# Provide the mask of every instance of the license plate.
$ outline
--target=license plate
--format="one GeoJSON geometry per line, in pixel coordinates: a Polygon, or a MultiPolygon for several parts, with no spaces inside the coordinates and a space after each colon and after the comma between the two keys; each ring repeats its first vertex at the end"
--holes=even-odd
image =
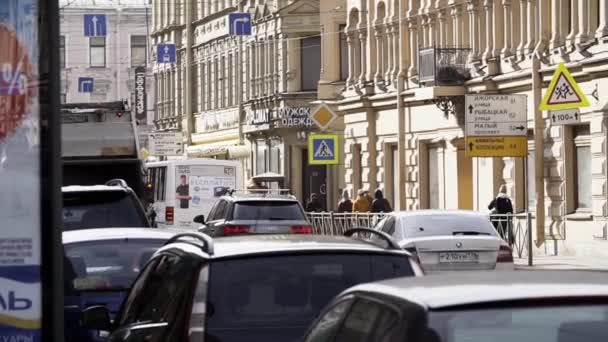
{"type": "Polygon", "coordinates": [[[440,252],[439,255],[439,263],[479,263],[479,252],[440,252]]]}
{"type": "Polygon", "coordinates": [[[62,115],[61,116],[61,123],[65,124],[74,123],[84,123],[88,122],[88,116],[83,114],[64,114],[62,115]]]}

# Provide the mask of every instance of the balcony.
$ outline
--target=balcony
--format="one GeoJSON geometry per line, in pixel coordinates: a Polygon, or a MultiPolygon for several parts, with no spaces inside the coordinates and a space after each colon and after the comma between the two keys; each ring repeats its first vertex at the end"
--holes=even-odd
{"type": "Polygon", "coordinates": [[[419,49],[419,82],[421,86],[449,86],[462,85],[471,78],[467,62],[468,57],[471,49],[465,48],[445,48],[430,47],[419,49]]]}

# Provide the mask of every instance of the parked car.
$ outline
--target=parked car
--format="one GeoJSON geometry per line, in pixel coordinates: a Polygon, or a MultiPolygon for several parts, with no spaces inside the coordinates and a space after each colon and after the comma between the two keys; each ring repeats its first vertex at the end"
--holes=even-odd
{"type": "Polygon", "coordinates": [[[280,190],[257,190],[253,192],[247,191],[230,192],[221,197],[211,210],[209,216],[205,221],[201,214],[195,221],[203,224],[199,231],[214,237],[248,234],[312,234],[313,230],[299,201],[293,196],[280,190]]]}
{"type": "Polygon", "coordinates": [[[431,275],[418,278],[403,278],[356,286],[342,293],[328,306],[311,327],[304,341],[309,342],[342,341],[379,341],[446,342],[483,341],[503,342],[522,341],[549,342],[602,342],[608,340],[608,274],[588,271],[523,271],[519,272],[460,272],[456,274],[431,275]]]}
{"type": "Polygon", "coordinates": [[[78,342],[103,340],[98,331],[89,331],[80,325],[82,310],[88,306],[102,304],[106,306],[112,318],[115,315],[125,295],[142,268],[156,250],[178,232],[171,230],[144,228],[104,228],[100,229],[75,230],[63,232],[63,241],[65,256],[65,320],[66,341],[78,342]]]}
{"type": "MultiPolygon", "coordinates": [[[[84,325],[92,329],[112,331],[108,341],[232,341],[298,341],[323,307],[336,295],[352,285],[375,280],[397,277],[422,275],[420,268],[410,258],[409,253],[400,249],[384,234],[375,232],[389,241],[390,248],[352,237],[301,235],[255,235],[212,238],[204,234],[194,233],[182,234],[173,238],[155,254],[133,286],[114,322],[110,322],[107,308],[100,306],[89,307],[84,313],[84,325]]],[[[351,235],[359,230],[346,232],[351,235]]]]}
{"type": "Polygon", "coordinates": [[[87,229],[117,227],[151,227],[145,210],[136,194],[124,181],[116,180],[103,185],[83,186],[62,186],[63,200],[63,230],[87,229]]]}
{"type": "Polygon", "coordinates": [[[514,270],[514,263],[511,247],[498,234],[487,215],[473,211],[433,210],[397,212],[389,214],[374,227],[378,230],[382,231],[392,236],[398,243],[400,247],[412,253],[418,260],[425,273],[439,271],[484,270],[514,270]]]}

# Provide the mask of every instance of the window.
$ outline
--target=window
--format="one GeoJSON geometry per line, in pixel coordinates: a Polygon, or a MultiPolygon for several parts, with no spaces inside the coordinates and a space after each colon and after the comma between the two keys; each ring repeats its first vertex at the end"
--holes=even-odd
{"type": "Polygon", "coordinates": [[[227,206],[227,202],[225,201],[220,201],[218,204],[213,216],[212,220],[221,220],[225,219],[227,206]]]}
{"type": "Polygon", "coordinates": [[[89,37],[90,49],[90,67],[106,67],[106,42],[105,37],[89,37]]]}
{"type": "Polygon", "coordinates": [[[317,88],[320,77],[321,63],[321,37],[308,37],[300,40],[301,56],[301,90],[316,90],[317,88]]]}
{"type": "Polygon", "coordinates": [[[340,45],[340,80],[345,81],[348,77],[349,70],[348,59],[348,50],[347,37],[345,31],[346,25],[339,25],[340,45]]]}
{"type": "Polygon", "coordinates": [[[131,36],[131,67],[141,66],[146,64],[146,49],[147,51],[146,42],[146,35],[137,35],[135,36],[131,36]]]}
{"type": "Polygon", "coordinates": [[[588,210],[592,208],[592,175],[591,166],[592,158],[591,153],[589,125],[574,126],[574,144],[575,172],[576,176],[575,193],[576,198],[575,202],[577,210],[588,210]]]}
{"type": "Polygon", "coordinates": [[[374,301],[363,299],[359,299],[354,304],[346,317],[335,341],[337,342],[360,341],[384,341],[390,334],[392,329],[399,320],[398,314],[391,309],[374,301]]]}
{"type": "Polygon", "coordinates": [[[428,209],[437,209],[441,208],[440,203],[440,193],[439,189],[440,179],[439,181],[440,174],[439,165],[440,167],[439,152],[439,147],[433,146],[428,148],[428,209]]]}
{"type": "Polygon", "coordinates": [[[225,94],[226,94],[225,90],[227,81],[226,76],[226,60],[225,56],[222,56],[220,60],[220,67],[221,71],[219,81],[219,95],[220,105],[219,103],[220,108],[224,108],[226,104],[226,98],[225,94]]]}
{"type": "Polygon", "coordinates": [[[147,226],[145,215],[139,208],[141,208],[137,200],[127,192],[123,191],[110,191],[96,192],[90,191],[88,192],[65,192],[63,195],[63,214],[64,230],[85,229],[115,227],[143,227],[147,226]]]}
{"type": "Polygon", "coordinates": [[[233,87],[236,82],[235,83],[234,76],[234,67],[235,69],[234,59],[232,54],[229,54],[228,61],[227,72],[228,70],[228,86],[227,84],[228,92],[227,98],[228,100],[228,106],[233,106],[235,102],[234,95],[233,87]]]}
{"type": "Polygon", "coordinates": [[[164,202],[166,198],[165,199],[166,187],[166,173],[167,167],[158,167],[151,170],[151,175],[152,179],[150,181],[154,188],[154,200],[157,201],[164,202]]]}
{"type": "Polygon", "coordinates": [[[270,151],[270,172],[281,173],[281,150],[282,150],[280,141],[276,140],[271,140],[270,151]]]}
{"type": "Polygon", "coordinates": [[[66,66],[66,57],[65,40],[65,36],[60,36],[59,47],[60,62],[60,66],[63,70],[66,66]]]}
{"type": "Polygon", "coordinates": [[[274,221],[287,220],[307,220],[301,208],[297,202],[281,201],[245,201],[236,203],[232,217],[234,220],[270,220],[274,221]]]}
{"type": "Polygon", "coordinates": [[[232,341],[246,330],[252,332],[248,340],[259,341],[296,341],[305,334],[308,326],[324,306],[330,302],[332,298],[347,288],[360,283],[402,276],[413,276],[413,271],[408,260],[401,255],[373,254],[328,253],[324,254],[262,256],[223,260],[211,264],[208,297],[208,305],[212,307],[213,314],[207,317],[207,333],[214,336],[216,341],[232,341]]]}
{"type": "Polygon", "coordinates": [[[326,342],[333,341],[337,331],[341,323],[343,318],[348,311],[354,299],[351,298],[340,302],[333,306],[318,322],[310,333],[306,338],[306,342],[326,342]]]}
{"type": "Polygon", "coordinates": [[[191,72],[194,76],[193,78],[191,94],[192,94],[191,99],[192,110],[193,112],[197,112],[199,111],[198,104],[199,97],[198,96],[198,92],[200,88],[201,81],[199,77],[197,77],[199,74],[199,70],[200,64],[198,63],[194,63],[191,67],[191,72]]]}
{"type": "Polygon", "coordinates": [[[265,141],[258,141],[257,143],[256,160],[256,173],[259,174],[266,172],[266,162],[268,154],[268,149],[265,141]]]}

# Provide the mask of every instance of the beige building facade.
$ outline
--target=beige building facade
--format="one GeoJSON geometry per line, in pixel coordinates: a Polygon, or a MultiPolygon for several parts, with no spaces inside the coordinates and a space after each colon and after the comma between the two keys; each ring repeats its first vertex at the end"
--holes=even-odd
{"type": "Polygon", "coordinates": [[[537,252],[579,255],[590,254],[608,255],[606,227],[608,197],[606,101],[602,95],[608,85],[608,2],[601,0],[432,0],[347,0],[348,77],[342,99],[333,102],[344,118],[346,185],[354,191],[360,188],[383,188],[396,207],[406,210],[432,208],[485,210],[501,184],[506,184],[518,212],[532,211],[537,252]],[[464,133],[464,94],[527,94],[528,142],[529,154],[527,158],[470,158],[465,154],[464,133]],[[589,98],[592,106],[581,109],[581,124],[563,126],[551,125],[549,113],[537,109],[559,62],[565,63],[589,98]]]}

